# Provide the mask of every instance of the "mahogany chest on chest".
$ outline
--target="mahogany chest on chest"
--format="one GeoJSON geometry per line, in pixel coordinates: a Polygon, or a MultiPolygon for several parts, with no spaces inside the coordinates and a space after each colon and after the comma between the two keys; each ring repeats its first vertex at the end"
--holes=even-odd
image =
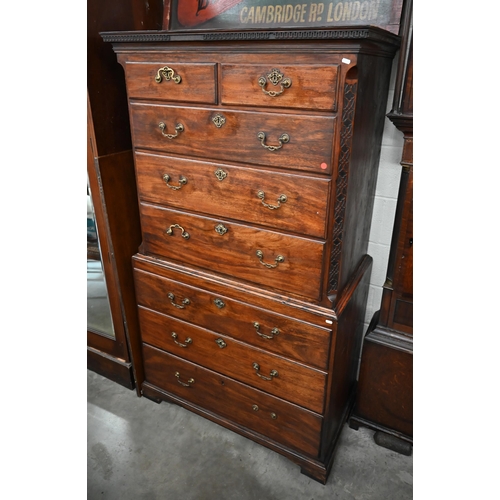
{"type": "Polygon", "coordinates": [[[104,33],[103,38],[112,43],[126,78],[143,242],[133,261],[141,334],[142,394],[153,399],[174,402],[270,448],[296,462],[306,474],[324,483],[332,464],[334,447],[353,402],[371,264],[367,249],[391,64],[399,40],[393,34],[374,28],[304,31],[191,33],[141,32],[104,33]]]}

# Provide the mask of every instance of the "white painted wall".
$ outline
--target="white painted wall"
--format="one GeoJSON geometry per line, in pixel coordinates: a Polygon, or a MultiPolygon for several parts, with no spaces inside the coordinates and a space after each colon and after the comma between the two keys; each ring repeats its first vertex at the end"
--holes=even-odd
{"type": "MultiPolygon", "coordinates": [[[[365,332],[374,313],[381,308],[382,288],[385,281],[398,194],[401,171],[400,163],[403,149],[403,135],[388,118],[386,118],[383,136],[373,213],[371,230],[369,239],[368,254],[374,258],[365,318],[365,332]]],[[[393,65],[387,107],[387,113],[391,111],[393,101],[397,66],[398,54],[396,54],[393,65]]]]}

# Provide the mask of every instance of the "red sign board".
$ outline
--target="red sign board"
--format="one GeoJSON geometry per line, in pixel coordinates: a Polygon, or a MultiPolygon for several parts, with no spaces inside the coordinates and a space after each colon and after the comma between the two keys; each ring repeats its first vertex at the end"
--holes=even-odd
{"type": "Polygon", "coordinates": [[[398,30],[403,0],[333,0],[320,2],[308,0],[171,0],[165,7],[164,29],[173,30],[213,29],[217,30],[232,29],[240,29],[244,30],[270,28],[321,28],[341,26],[363,26],[372,25],[386,29],[394,33],[398,30]]]}

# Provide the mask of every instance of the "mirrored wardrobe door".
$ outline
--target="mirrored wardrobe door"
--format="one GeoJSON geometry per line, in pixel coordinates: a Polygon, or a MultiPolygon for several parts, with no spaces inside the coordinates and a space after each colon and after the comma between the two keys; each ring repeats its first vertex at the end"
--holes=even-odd
{"type": "Polygon", "coordinates": [[[121,263],[123,240],[116,236],[122,233],[112,228],[117,225],[116,212],[125,213],[122,207],[117,205],[116,200],[123,198],[119,182],[113,182],[115,178],[112,174],[122,168],[123,163],[99,158],[95,145],[95,137],[91,113],[89,108],[88,113],[87,162],[87,367],[92,370],[117,382],[131,389],[136,387],[128,344],[124,308],[124,299],[130,286],[124,284],[120,287],[119,273],[117,263],[117,254],[121,263]]]}
{"type": "Polygon", "coordinates": [[[87,182],[87,330],[113,338],[115,337],[110,305],[103,264],[103,257],[101,253],[101,246],[99,243],[99,231],[96,220],[91,190],[87,182]]]}

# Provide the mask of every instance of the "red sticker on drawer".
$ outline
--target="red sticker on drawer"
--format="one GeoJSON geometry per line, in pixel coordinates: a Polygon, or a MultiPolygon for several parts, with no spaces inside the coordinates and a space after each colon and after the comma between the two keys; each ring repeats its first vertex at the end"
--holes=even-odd
{"type": "Polygon", "coordinates": [[[322,162],[320,166],[323,170],[327,169],[328,165],[327,164],[323,162],[323,164],[322,162]]]}

